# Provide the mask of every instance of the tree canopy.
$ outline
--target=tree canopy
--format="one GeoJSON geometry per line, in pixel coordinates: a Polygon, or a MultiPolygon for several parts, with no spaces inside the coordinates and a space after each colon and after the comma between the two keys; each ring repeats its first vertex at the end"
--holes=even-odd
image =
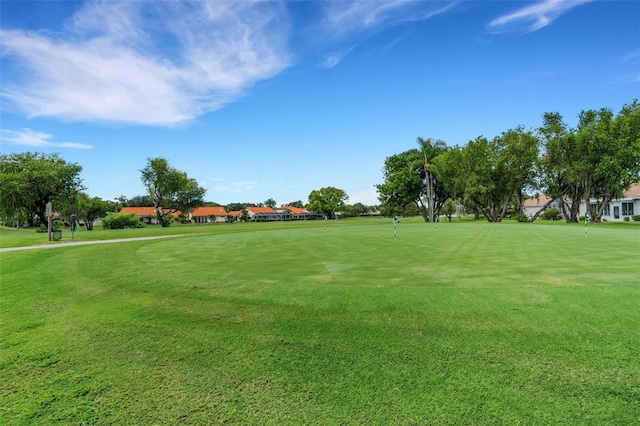
{"type": "MultiPolygon", "coordinates": [[[[562,212],[568,222],[577,222],[581,202],[598,199],[597,209],[593,214],[594,220],[599,221],[605,208],[611,200],[621,197],[631,184],[640,181],[640,104],[635,100],[630,104],[624,105],[617,116],[607,109],[581,111],[576,128],[569,128],[557,111],[543,114],[543,123],[536,132],[526,130],[520,126],[505,132],[491,140],[480,136],[464,145],[449,149],[440,141],[418,138],[420,149],[407,151],[386,158],[383,169],[384,183],[376,185],[384,211],[399,211],[412,201],[426,220],[430,219],[424,212],[441,212],[443,203],[449,197],[461,200],[490,221],[500,221],[511,212],[521,213],[525,198],[541,191],[553,200],[558,200],[562,212]]],[[[547,207],[549,202],[534,218],[547,207]]]]}
{"type": "Polygon", "coordinates": [[[191,210],[202,205],[206,190],[198,185],[195,179],[189,178],[186,173],[178,170],[171,166],[166,159],[160,157],[156,158],[149,158],[146,167],[141,170],[142,175],[141,178],[143,184],[146,188],[155,208],[158,221],[163,227],[169,226],[170,221],[164,214],[168,212],[173,213],[179,211],[186,214],[191,210]]]}
{"type": "Polygon", "coordinates": [[[0,155],[0,213],[8,218],[19,218],[27,221],[29,225],[33,226],[35,216],[44,222],[47,202],[52,202],[55,211],[57,203],[66,203],[79,191],[83,189],[79,175],[82,170],[81,166],[75,163],[68,163],[57,154],[47,154],[31,152],[0,155]]]}
{"type": "Polygon", "coordinates": [[[329,218],[334,218],[336,213],[340,212],[345,208],[345,203],[348,199],[348,196],[344,190],[333,187],[325,187],[318,190],[313,190],[309,195],[307,209],[314,212],[322,214],[329,218]]]}

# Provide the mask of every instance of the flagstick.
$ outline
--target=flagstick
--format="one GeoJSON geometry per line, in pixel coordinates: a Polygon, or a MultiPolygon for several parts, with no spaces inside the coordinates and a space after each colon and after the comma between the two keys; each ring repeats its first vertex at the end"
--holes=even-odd
{"type": "Polygon", "coordinates": [[[397,221],[393,220],[394,228],[394,240],[397,240],[396,222],[397,221]]]}

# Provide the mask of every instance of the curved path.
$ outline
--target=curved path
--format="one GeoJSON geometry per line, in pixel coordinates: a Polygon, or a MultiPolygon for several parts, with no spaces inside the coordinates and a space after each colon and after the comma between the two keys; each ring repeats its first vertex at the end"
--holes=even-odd
{"type": "Polygon", "coordinates": [[[187,234],[179,234],[177,235],[154,236],[146,237],[126,238],[122,239],[104,240],[69,242],[53,244],[44,245],[24,246],[18,247],[0,248],[0,253],[4,252],[39,249],[48,249],[53,248],[74,246],[98,244],[103,244],[123,242],[133,241],[152,240],[183,236],[187,234]]]}

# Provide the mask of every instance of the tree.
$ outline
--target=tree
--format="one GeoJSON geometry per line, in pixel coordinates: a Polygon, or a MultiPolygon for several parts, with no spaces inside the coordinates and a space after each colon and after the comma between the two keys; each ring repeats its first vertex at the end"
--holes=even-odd
{"type": "Polygon", "coordinates": [[[600,222],[605,208],[613,199],[621,198],[631,184],[640,180],[640,105],[637,100],[628,105],[624,105],[618,115],[614,119],[612,111],[604,108],[598,111],[589,111],[581,113],[578,137],[587,139],[587,143],[590,148],[590,158],[593,163],[593,169],[591,190],[587,197],[587,204],[591,196],[600,201],[593,215],[593,221],[600,222]]]}
{"type": "Polygon", "coordinates": [[[422,154],[418,149],[413,149],[386,158],[383,169],[384,183],[375,185],[379,195],[379,201],[386,207],[385,211],[397,209],[404,209],[407,204],[411,203],[415,204],[418,210],[422,215],[425,221],[428,221],[427,209],[424,203],[423,197],[424,193],[424,186],[422,178],[422,173],[424,162],[422,154]]]}
{"type": "Polygon", "coordinates": [[[434,159],[433,169],[436,175],[444,184],[452,196],[466,199],[491,222],[500,222],[508,213],[514,202],[520,207],[522,203],[522,193],[525,186],[533,184],[538,156],[538,139],[530,132],[526,132],[519,127],[503,133],[491,141],[481,136],[467,143],[466,147],[449,150],[434,159]]]}
{"type": "Polygon", "coordinates": [[[21,216],[26,216],[29,226],[33,226],[36,215],[43,222],[45,218],[47,202],[55,203],[66,203],[75,193],[83,188],[79,177],[82,167],[75,163],[68,163],[57,154],[47,154],[32,152],[0,155],[0,213],[8,217],[21,216]]]}
{"type": "Polygon", "coordinates": [[[272,198],[270,198],[263,202],[264,206],[274,209],[275,208],[277,204],[275,200],[272,198]]]}
{"type": "Polygon", "coordinates": [[[455,202],[450,198],[448,199],[447,199],[443,205],[440,210],[442,214],[444,214],[447,218],[450,223],[451,221],[452,215],[456,212],[457,208],[457,206],[455,202]]]}
{"type": "Polygon", "coordinates": [[[409,203],[414,203],[422,216],[425,222],[433,221],[435,212],[437,212],[449,195],[444,185],[440,183],[438,178],[433,169],[433,162],[438,156],[447,151],[446,143],[440,140],[426,139],[419,137],[417,141],[420,149],[412,149],[387,158],[384,165],[383,172],[385,183],[376,186],[379,194],[379,200],[384,204],[389,204],[394,207],[403,209],[409,203]]]}
{"type": "Polygon", "coordinates": [[[304,203],[300,200],[296,201],[293,201],[287,204],[288,205],[293,207],[302,208],[300,209],[304,208],[304,203]]]}
{"type": "Polygon", "coordinates": [[[443,194],[443,185],[438,185],[437,177],[431,167],[433,159],[447,150],[447,145],[443,140],[424,139],[418,136],[417,141],[423,160],[423,167],[421,175],[424,185],[424,190],[425,202],[428,212],[429,222],[433,222],[435,213],[447,198],[447,194],[443,194]]]}
{"type": "Polygon", "coordinates": [[[204,188],[200,187],[194,179],[189,178],[185,172],[182,172],[169,165],[168,160],[160,158],[149,158],[146,167],[141,170],[143,184],[146,188],[155,208],[158,221],[163,227],[169,226],[170,220],[164,217],[166,213],[187,212],[203,204],[203,198],[206,192],[204,188]]]}
{"type": "Polygon", "coordinates": [[[308,210],[318,213],[323,213],[326,217],[331,218],[335,217],[335,213],[342,211],[349,196],[341,189],[333,187],[325,187],[318,190],[313,190],[308,197],[308,210]]]}
{"type": "Polygon", "coordinates": [[[76,204],[77,202],[77,211],[78,219],[84,222],[87,230],[93,230],[93,222],[98,219],[105,217],[107,213],[115,210],[116,205],[110,201],[106,201],[98,197],[94,197],[90,198],[87,194],[81,193],[77,196],[76,204]]]}
{"type": "Polygon", "coordinates": [[[593,197],[600,201],[593,219],[599,221],[604,210],[611,200],[622,196],[624,192],[631,184],[640,180],[640,107],[635,99],[631,104],[623,106],[618,116],[614,117],[612,111],[608,109],[582,111],[579,115],[579,121],[576,129],[568,129],[559,113],[544,113],[544,122],[539,131],[544,141],[544,154],[541,160],[541,179],[542,187],[547,196],[558,201],[561,211],[568,222],[577,222],[581,203],[593,197]]]}
{"type": "Polygon", "coordinates": [[[123,206],[134,207],[148,207],[153,205],[153,200],[151,196],[147,195],[137,195],[123,202],[123,206]]]}

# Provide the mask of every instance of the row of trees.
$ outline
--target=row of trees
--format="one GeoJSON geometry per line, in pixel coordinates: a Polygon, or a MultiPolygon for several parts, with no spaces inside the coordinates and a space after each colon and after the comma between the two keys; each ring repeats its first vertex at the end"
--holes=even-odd
{"type": "MultiPolygon", "coordinates": [[[[51,202],[56,212],[68,219],[73,214],[91,230],[94,220],[105,216],[109,212],[119,211],[122,206],[153,206],[156,211],[158,223],[169,227],[171,215],[167,213],[185,212],[204,205],[219,205],[203,201],[206,190],[184,172],[176,169],[164,158],[149,158],[146,165],[141,171],[141,179],[147,193],[127,200],[124,195],[113,201],[104,200],[98,197],[91,197],[87,194],[80,178],[82,167],[75,163],[68,163],[57,154],[48,154],[28,152],[0,155],[0,217],[6,223],[34,225],[45,221],[47,203],[51,202]]],[[[290,202],[289,205],[301,208],[306,206],[309,210],[321,213],[328,217],[333,217],[337,211],[349,215],[355,215],[367,212],[369,208],[359,203],[352,206],[344,204],[349,197],[343,190],[333,187],[325,187],[310,193],[308,202],[305,206],[301,200],[290,202]]],[[[226,206],[226,211],[241,210],[253,203],[233,203],[226,206]]],[[[276,207],[276,202],[272,197],[258,205],[276,207]]]]}
{"type": "MultiPolygon", "coordinates": [[[[607,204],[613,199],[621,197],[632,183],[640,181],[640,106],[635,99],[631,104],[624,105],[616,116],[608,109],[581,111],[576,128],[569,128],[559,113],[544,113],[542,126],[535,130],[525,130],[522,126],[509,130],[490,140],[481,136],[463,146],[448,147],[444,141],[418,138],[418,147],[386,158],[383,169],[384,183],[376,185],[384,211],[400,212],[412,203],[422,215],[425,221],[433,221],[435,212],[450,213],[457,200],[492,222],[499,222],[512,212],[522,212],[523,201],[529,196],[542,192],[552,199],[558,199],[563,214],[568,222],[577,222],[580,203],[591,198],[601,200],[593,219],[599,222],[607,204]]],[[[547,206],[535,215],[534,220],[547,206]]]]}

